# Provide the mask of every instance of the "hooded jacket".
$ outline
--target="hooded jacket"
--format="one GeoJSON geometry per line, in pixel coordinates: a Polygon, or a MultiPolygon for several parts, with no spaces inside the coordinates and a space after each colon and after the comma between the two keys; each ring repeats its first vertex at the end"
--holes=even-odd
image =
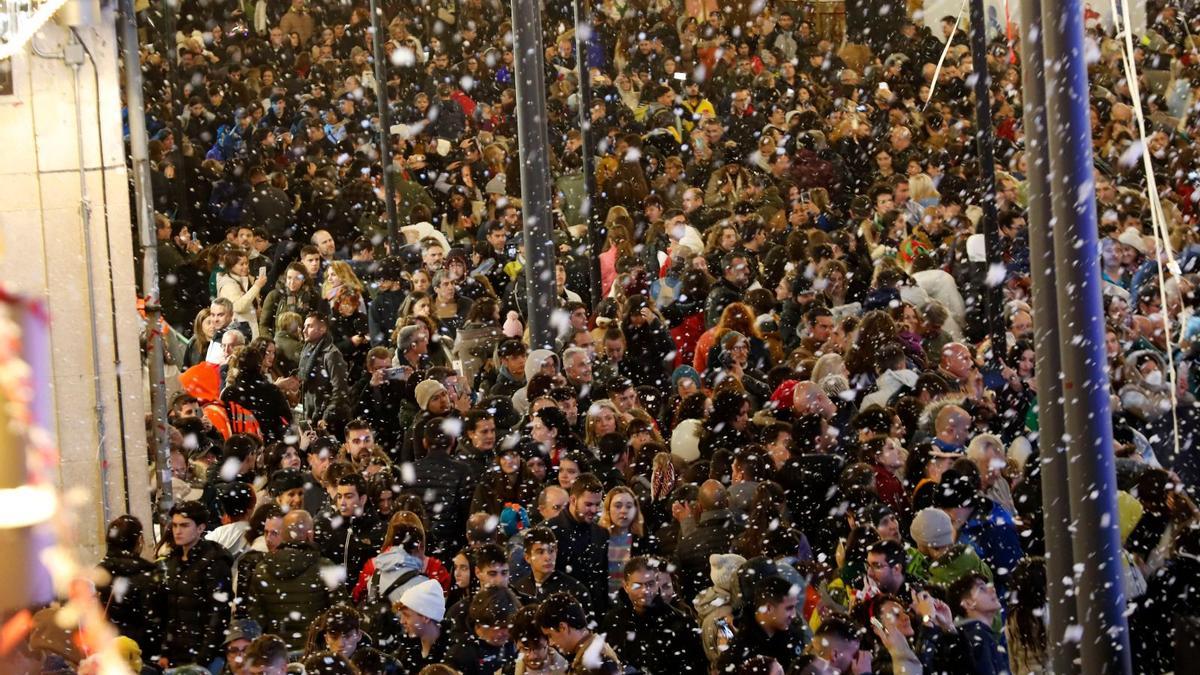
{"type": "Polygon", "coordinates": [[[875,405],[886,407],[894,394],[906,387],[910,389],[915,387],[919,376],[917,372],[906,369],[901,370],[887,370],[876,380],[876,391],[864,397],[861,408],[862,409],[875,405]]]}
{"type": "Polygon", "coordinates": [[[529,410],[529,403],[527,395],[528,382],[539,373],[546,362],[557,357],[553,351],[545,349],[537,349],[530,352],[526,360],[524,371],[525,385],[515,392],[512,397],[514,409],[521,415],[526,415],[529,410]]]}
{"type": "Polygon", "coordinates": [[[249,614],[262,628],[264,632],[280,636],[291,650],[303,649],[309,626],[314,618],[331,605],[333,597],[323,577],[323,569],[334,567],[311,543],[287,542],[265,557],[256,567],[253,579],[246,591],[249,614]]]}

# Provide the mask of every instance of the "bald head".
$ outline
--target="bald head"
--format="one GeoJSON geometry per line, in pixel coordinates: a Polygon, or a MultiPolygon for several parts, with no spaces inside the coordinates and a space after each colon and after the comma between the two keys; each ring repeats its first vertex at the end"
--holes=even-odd
{"type": "Polygon", "coordinates": [[[942,370],[952,375],[960,381],[965,379],[970,373],[973,364],[970,349],[961,343],[952,342],[946,344],[942,350],[940,366],[942,370]]]}
{"type": "Polygon", "coordinates": [[[313,541],[314,526],[312,516],[305,510],[294,510],[289,512],[284,516],[283,523],[284,540],[288,542],[301,543],[313,541]]]}
{"type": "Polygon", "coordinates": [[[815,413],[820,415],[827,420],[831,419],[836,413],[836,407],[822,388],[812,381],[803,381],[796,385],[793,396],[793,411],[796,416],[800,416],[815,413]]]}
{"type": "Polygon", "coordinates": [[[953,445],[961,445],[966,442],[972,420],[971,416],[962,407],[955,405],[947,405],[940,410],[935,420],[935,432],[938,439],[953,445]]]}
{"type": "Polygon", "coordinates": [[[723,484],[716,480],[711,479],[706,481],[699,487],[698,500],[701,512],[706,512],[714,510],[724,509],[729,507],[729,500],[728,493],[723,484]]]}

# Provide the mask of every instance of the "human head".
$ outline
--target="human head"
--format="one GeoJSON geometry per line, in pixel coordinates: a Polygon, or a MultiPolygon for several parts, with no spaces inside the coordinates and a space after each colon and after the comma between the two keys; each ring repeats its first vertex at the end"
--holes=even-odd
{"type": "Polygon", "coordinates": [[[868,576],[886,593],[896,593],[902,588],[905,580],[905,567],[907,563],[907,558],[902,545],[898,542],[889,540],[882,540],[868,547],[866,563],[868,576]]]}
{"type": "Polygon", "coordinates": [[[594,523],[600,511],[603,493],[603,485],[594,474],[586,473],[579,476],[572,485],[569,494],[569,513],[574,520],[586,523],[594,523]]]}
{"type": "Polygon", "coordinates": [[[795,619],[800,589],[786,579],[776,576],[769,576],[759,581],[754,591],[754,616],[757,623],[770,635],[788,630],[795,619]]]}

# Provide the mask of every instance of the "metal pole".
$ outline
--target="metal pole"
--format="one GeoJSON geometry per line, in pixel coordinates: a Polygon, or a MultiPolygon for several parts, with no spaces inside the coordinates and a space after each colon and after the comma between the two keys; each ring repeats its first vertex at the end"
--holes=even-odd
{"type": "Polygon", "coordinates": [[[1028,181],[1029,207],[1028,212],[1038,414],[1038,439],[1049,606],[1047,647],[1051,657],[1052,673],[1070,673],[1078,653],[1078,642],[1065,639],[1069,627],[1077,623],[1075,601],[1065,579],[1072,578],[1074,557],[1071,545],[1067,457],[1062,443],[1063,433],[1062,387],[1059,375],[1061,364],[1058,327],[1058,305],[1055,289],[1055,248],[1050,226],[1052,217],[1046,141],[1046,98],[1041,27],[1041,0],[1024,0],[1021,4],[1023,31],[1021,38],[1024,111],[1024,135],[1028,181]]]}
{"type": "Polygon", "coordinates": [[[138,35],[133,0],[120,0],[122,51],[124,63],[126,103],[128,112],[137,224],[143,263],[143,291],[146,297],[145,310],[149,338],[147,348],[151,405],[155,428],[155,444],[156,480],[159,493],[159,512],[163,523],[173,503],[169,442],[167,431],[167,410],[163,336],[160,330],[161,314],[156,232],[146,132],[138,35]]]}
{"type": "MultiPolygon", "coordinates": [[[[989,266],[1000,260],[1000,245],[997,229],[996,188],[992,125],[990,105],[990,81],[987,65],[987,42],[983,0],[970,0],[971,42],[973,66],[975,78],[974,86],[976,115],[976,140],[980,182],[984,191],[982,207],[983,213],[982,222],[989,266]]],[[[992,349],[991,363],[1002,363],[1006,349],[1006,332],[1002,317],[1000,287],[989,287],[985,284],[981,293],[992,349]]]]}
{"type": "Polygon", "coordinates": [[[179,210],[175,217],[190,219],[192,192],[189,186],[190,178],[190,169],[187,165],[187,158],[183,155],[184,129],[180,116],[187,99],[184,89],[184,83],[179,76],[178,53],[176,42],[177,23],[180,0],[165,0],[163,12],[164,16],[164,39],[167,47],[168,81],[173,91],[168,103],[171,116],[169,123],[175,137],[175,143],[179,153],[180,164],[177,168],[177,174],[182,186],[181,194],[186,195],[178,206],[179,210]]]}
{"type": "Polygon", "coordinates": [[[388,242],[391,254],[395,254],[400,248],[398,237],[398,217],[395,199],[394,171],[391,156],[390,105],[387,83],[387,66],[384,46],[386,35],[382,28],[382,11],[376,0],[370,0],[374,67],[374,74],[376,82],[376,95],[380,128],[379,135],[379,154],[382,165],[386,207],[388,222],[388,242]]]}
{"type": "Polygon", "coordinates": [[[555,332],[551,322],[551,314],[555,304],[555,249],[553,235],[547,122],[541,13],[538,0],[513,0],[514,49],[516,56],[515,76],[524,238],[527,303],[527,316],[531,348],[554,348],[555,332]]]}
{"type": "Polygon", "coordinates": [[[592,91],[587,56],[588,42],[592,32],[591,9],[584,9],[584,0],[573,0],[575,24],[575,39],[577,62],[580,76],[579,83],[579,116],[584,186],[585,195],[581,210],[587,229],[589,259],[589,285],[592,310],[598,306],[602,298],[600,265],[599,260],[604,241],[593,213],[594,199],[596,192],[594,168],[594,150],[591,123],[592,91]]]}
{"type": "Polygon", "coordinates": [[[1104,317],[1101,288],[1098,232],[1093,185],[1093,163],[1083,22],[1083,0],[1043,0],[1044,43],[1048,152],[1053,193],[1052,201],[1059,323],[1069,484],[1074,528],[1073,537],[1078,623],[1083,629],[1080,646],[1081,668],[1085,673],[1131,673],[1118,526],[1109,385],[1106,369],[1104,317]]]}

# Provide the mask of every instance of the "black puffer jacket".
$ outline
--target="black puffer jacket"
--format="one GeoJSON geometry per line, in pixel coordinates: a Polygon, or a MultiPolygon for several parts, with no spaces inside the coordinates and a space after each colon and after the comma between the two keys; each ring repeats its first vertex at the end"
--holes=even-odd
{"type": "Polygon", "coordinates": [[[558,544],[558,567],[587,587],[592,602],[591,606],[597,615],[602,615],[608,608],[607,580],[608,570],[608,533],[595,524],[578,521],[570,515],[569,509],[564,509],[560,514],[546,523],[556,533],[558,544]]]}
{"type": "Polygon", "coordinates": [[[346,579],[352,583],[357,580],[366,562],[378,554],[381,548],[386,531],[386,523],[382,522],[375,514],[368,513],[350,518],[342,517],[335,511],[332,517],[318,517],[315,524],[316,541],[322,555],[335,565],[345,566],[346,570],[346,579]]]}
{"type": "Polygon", "coordinates": [[[431,554],[446,562],[464,543],[464,534],[472,493],[471,479],[467,466],[442,452],[435,452],[413,463],[413,482],[405,487],[405,492],[421,496],[430,515],[431,523],[428,534],[431,554]]]}
{"type": "Polygon", "coordinates": [[[176,549],[162,561],[163,586],[166,598],[165,650],[172,666],[189,663],[208,665],[219,655],[230,613],[228,603],[232,599],[231,560],[225,549],[218,543],[202,539],[192,548],[186,561],[182,558],[182,549],[176,549]]]}
{"type": "Polygon", "coordinates": [[[645,673],[675,673],[701,675],[708,672],[708,663],[701,644],[698,626],[695,621],[685,616],[681,612],[657,599],[639,615],[623,590],[601,624],[609,644],[620,658],[623,665],[635,667],[645,673]]]}
{"type": "Polygon", "coordinates": [[[316,616],[330,606],[333,598],[322,576],[322,568],[332,567],[332,563],[323,557],[313,544],[288,542],[283,544],[274,552],[267,555],[256,567],[252,581],[246,589],[249,616],[259,623],[264,632],[278,635],[287,643],[290,650],[303,649],[309,625],[316,616]]]}
{"type": "Polygon", "coordinates": [[[120,633],[136,641],[147,657],[161,653],[162,639],[162,622],[165,612],[165,600],[159,566],[135,555],[111,552],[98,564],[111,576],[108,581],[97,586],[100,602],[107,608],[107,616],[120,633]],[[118,594],[113,592],[114,586],[124,587],[118,594]]]}

